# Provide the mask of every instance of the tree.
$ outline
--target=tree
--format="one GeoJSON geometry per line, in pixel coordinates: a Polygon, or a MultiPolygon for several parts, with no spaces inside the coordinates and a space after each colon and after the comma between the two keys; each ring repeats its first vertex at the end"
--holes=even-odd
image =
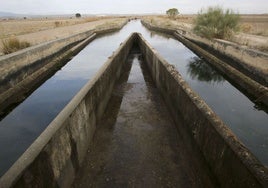
{"type": "Polygon", "coordinates": [[[178,9],[174,8],[172,8],[168,10],[167,9],[166,14],[171,18],[175,18],[179,13],[178,9]]]}
{"type": "Polygon", "coordinates": [[[224,11],[221,7],[209,7],[205,13],[202,9],[199,13],[195,21],[194,32],[199,35],[203,37],[210,38],[229,38],[232,34],[238,30],[239,15],[234,13],[232,10],[228,9],[224,11]]]}
{"type": "Polygon", "coordinates": [[[77,18],[81,18],[81,14],[80,13],[76,13],[75,16],[77,18]]]}

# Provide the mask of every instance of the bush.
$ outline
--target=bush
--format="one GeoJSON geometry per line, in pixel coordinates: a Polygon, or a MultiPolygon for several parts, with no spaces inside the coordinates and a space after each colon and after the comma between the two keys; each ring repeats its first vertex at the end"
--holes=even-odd
{"type": "Polygon", "coordinates": [[[168,10],[167,9],[166,14],[171,18],[175,18],[179,13],[178,9],[174,8],[172,8],[168,10]]]}
{"type": "Polygon", "coordinates": [[[229,38],[234,32],[238,31],[239,26],[238,28],[239,15],[234,13],[232,10],[228,9],[224,11],[222,8],[218,7],[209,7],[206,12],[202,12],[204,11],[202,9],[198,14],[197,18],[195,20],[194,32],[199,35],[203,37],[210,38],[229,38]]]}
{"type": "Polygon", "coordinates": [[[81,14],[80,13],[76,13],[75,16],[77,18],[81,18],[81,14]]]}
{"type": "Polygon", "coordinates": [[[16,38],[11,38],[9,39],[3,39],[2,42],[3,49],[3,53],[6,54],[12,53],[21,49],[22,49],[26,48],[30,46],[30,43],[25,41],[20,41],[16,38]]]}

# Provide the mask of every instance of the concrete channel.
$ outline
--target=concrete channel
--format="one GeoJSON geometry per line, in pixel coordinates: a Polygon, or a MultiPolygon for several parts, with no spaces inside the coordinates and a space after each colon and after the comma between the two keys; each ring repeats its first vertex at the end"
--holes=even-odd
{"type": "Polygon", "coordinates": [[[69,187],[72,183],[74,187],[87,186],[79,180],[85,179],[86,174],[90,174],[90,178],[97,180],[92,186],[97,185],[104,186],[108,185],[119,186],[146,186],[164,184],[172,186],[177,185],[183,187],[267,187],[267,170],[236,137],[218,117],[190,87],[185,82],[175,68],[158,55],[156,51],[138,34],[132,34],[109,59],[98,72],[78,93],[19,159],[0,180],[0,187],[27,187],[31,186],[44,187],[69,187]],[[143,159],[142,163],[145,167],[148,180],[139,176],[143,173],[141,165],[139,156],[143,159]],[[118,174],[111,173],[118,167],[115,167],[129,162],[129,166],[119,170],[118,174]],[[112,154],[99,159],[98,151],[103,150],[112,154]],[[150,117],[146,113],[147,106],[152,106],[152,113],[150,117]],[[140,106],[135,112],[131,105],[135,106],[140,99],[140,106]],[[131,50],[134,43],[139,46],[140,51],[131,50]],[[133,115],[132,124],[130,115],[124,114],[128,108],[133,115]],[[116,158],[121,152],[127,154],[122,156],[121,161],[116,158]],[[134,64],[131,70],[128,82],[127,77],[132,64],[134,64]],[[145,134],[152,130],[152,138],[145,134]],[[162,153],[161,145],[166,149],[167,153],[162,153]],[[127,121],[126,126],[122,127],[122,121],[127,121]],[[179,171],[178,179],[173,175],[179,171]],[[161,102],[160,92],[165,100],[161,102]],[[113,142],[107,142],[105,135],[113,142]],[[100,173],[98,181],[95,172],[100,173]],[[98,142],[104,141],[100,148],[98,142]],[[143,54],[143,58],[138,58],[140,53],[143,54]],[[157,117],[153,115],[159,115],[157,123],[155,127],[157,117]],[[128,148],[127,141],[132,144],[128,148]],[[152,157],[156,152],[160,155],[152,157]],[[158,138],[165,143],[159,143],[158,138]],[[117,159],[113,162],[107,159],[117,159]],[[147,160],[152,159],[151,165],[147,160]],[[158,169],[166,164],[162,170],[158,169]],[[172,128],[177,131],[170,132],[172,128]],[[159,111],[159,106],[164,107],[159,111]],[[193,164],[189,164],[189,158],[193,164]],[[140,65],[140,70],[136,63],[140,65]],[[95,165],[97,169],[92,169],[95,165]]]}
{"type": "MultiPolygon", "coordinates": [[[[196,148],[192,148],[184,142],[183,138],[176,130],[175,124],[163,100],[159,91],[156,87],[143,58],[140,50],[137,44],[132,49],[124,65],[121,76],[115,85],[105,112],[97,126],[97,129],[89,151],[86,155],[82,167],[78,171],[73,187],[217,187],[216,178],[213,177],[202,156],[196,148]]],[[[183,120],[179,123],[182,124],[183,120]]]]}
{"type": "Polygon", "coordinates": [[[86,187],[90,186],[111,187],[168,185],[183,187],[267,187],[267,169],[253,156],[204,102],[185,82],[177,71],[157,54],[155,50],[139,34],[135,33],[130,36],[101,68],[93,79],[89,81],[11,168],[0,180],[1,187],[70,187],[72,183],[74,187],[86,187]],[[139,58],[141,52],[133,50],[133,45],[139,47],[144,59],[139,58]],[[131,63],[134,64],[126,84],[131,63]]]}

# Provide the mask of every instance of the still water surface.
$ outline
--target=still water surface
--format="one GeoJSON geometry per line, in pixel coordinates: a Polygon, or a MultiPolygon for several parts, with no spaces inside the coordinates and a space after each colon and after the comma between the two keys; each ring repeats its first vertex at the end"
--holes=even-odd
{"type": "Polygon", "coordinates": [[[249,99],[227,81],[216,71],[178,41],[167,35],[159,34],[150,31],[141,25],[140,21],[132,21],[118,32],[102,36],[94,40],[86,47],[66,65],[36,90],[23,102],[18,106],[0,122],[0,177],[30,145],[56,116],[72,98],[94,75],[107,59],[132,32],[140,32],[147,41],[171,64],[175,65],[180,73],[188,83],[224,121],[238,137],[257,157],[263,164],[268,165],[268,117],[265,112],[257,110],[249,99]]]}

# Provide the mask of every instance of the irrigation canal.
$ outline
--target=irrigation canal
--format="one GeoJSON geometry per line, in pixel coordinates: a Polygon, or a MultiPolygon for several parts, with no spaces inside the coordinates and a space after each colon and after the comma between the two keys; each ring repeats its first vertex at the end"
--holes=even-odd
{"type": "MultiPolygon", "coordinates": [[[[188,49],[181,43],[170,36],[152,32],[143,27],[140,21],[131,21],[120,31],[102,36],[93,41],[53,76],[44,83],[37,89],[26,99],[4,118],[0,121],[0,146],[1,150],[0,159],[0,177],[9,168],[40,134],[72,98],[94,74],[103,64],[106,60],[118,47],[123,40],[133,32],[140,32],[144,37],[160,54],[165,59],[171,64],[173,64],[187,82],[206,102],[216,113],[230,128],[238,137],[255,155],[264,165],[268,166],[268,118],[267,113],[261,110],[241,92],[230,83],[219,73],[212,67],[201,59],[188,49]]],[[[122,100],[127,100],[131,95],[126,94],[122,100]]],[[[129,76],[137,77],[136,71],[129,76]]],[[[140,74],[138,79],[142,79],[142,74],[140,74]]],[[[119,115],[117,121],[121,121],[119,115]]],[[[131,68],[134,70],[136,65],[131,68]]],[[[149,128],[145,125],[144,129],[149,128]]],[[[116,131],[116,124],[110,126],[115,126],[116,131]]],[[[132,110],[130,108],[125,110],[132,110]]],[[[164,116],[160,114],[160,117],[164,116]]]]}

